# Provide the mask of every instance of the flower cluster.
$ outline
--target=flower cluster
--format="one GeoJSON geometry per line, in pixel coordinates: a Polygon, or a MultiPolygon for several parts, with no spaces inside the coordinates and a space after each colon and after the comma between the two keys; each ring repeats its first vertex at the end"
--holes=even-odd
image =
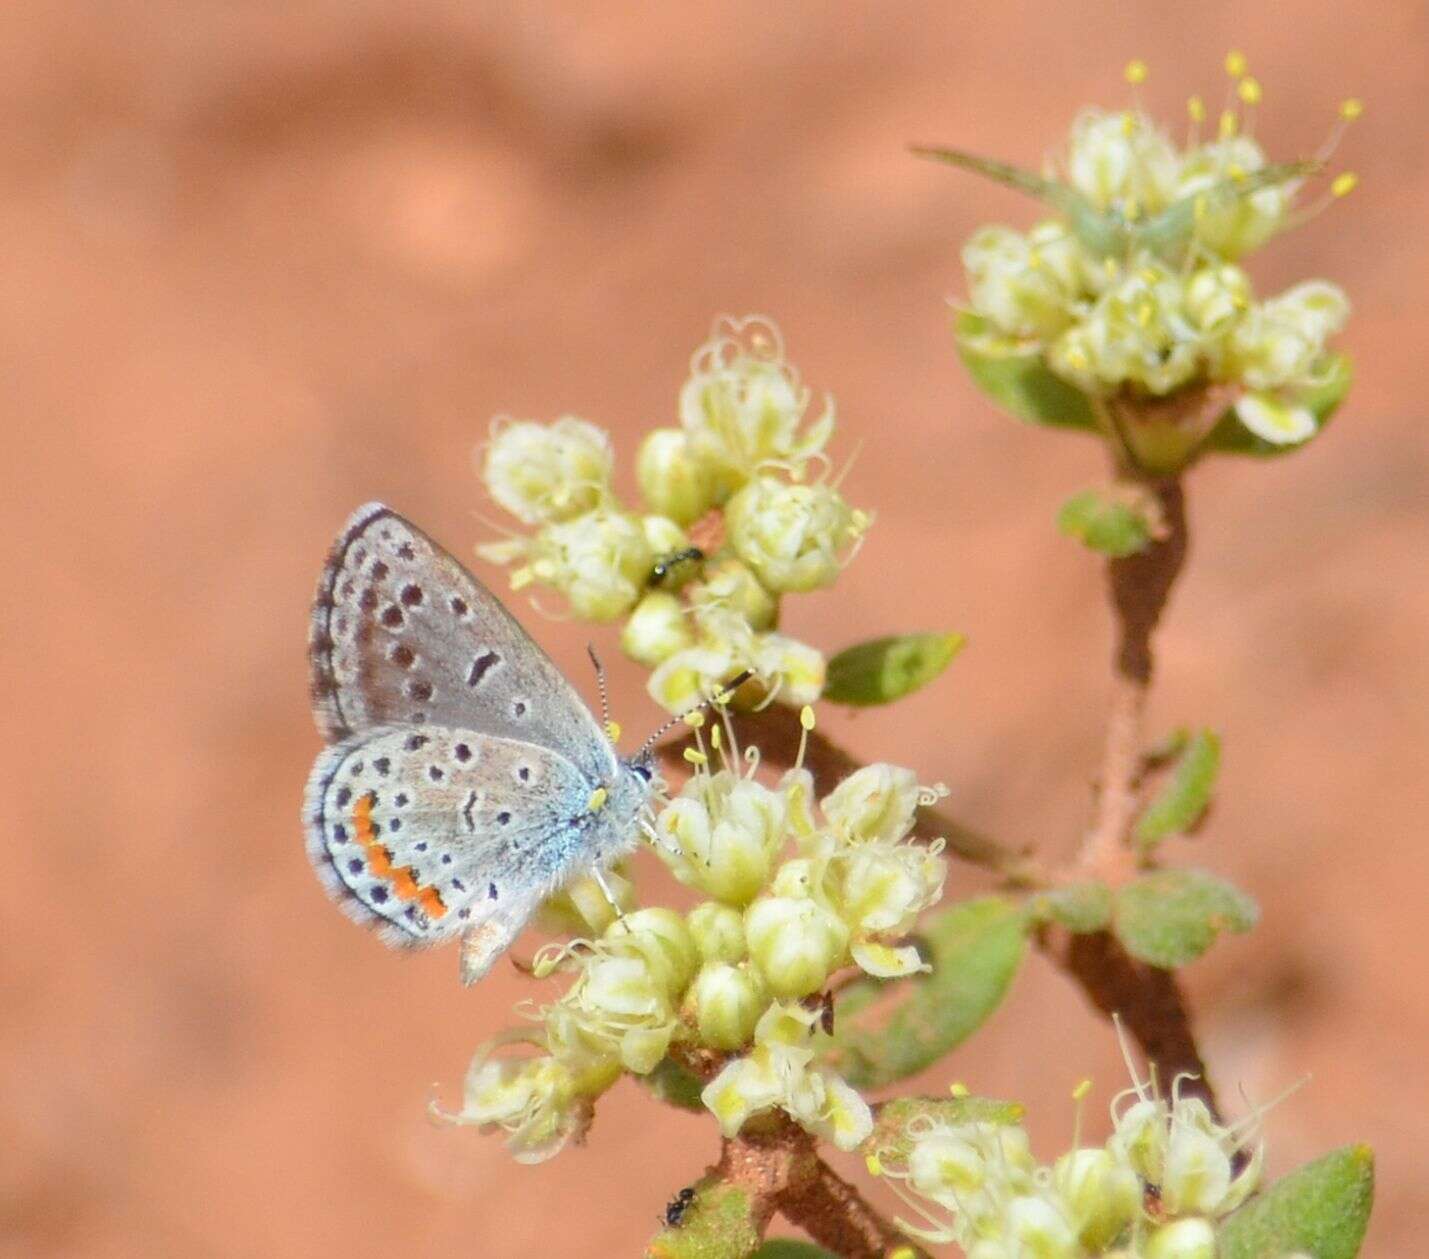
{"type": "MultiPolygon", "coordinates": [[[[1237,53],[1226,62],[1234,84],[1231,101],[1209,139],[1199,135],[1206,111],[1198,97],[1189,102],[1190,134],[1181,148],[1141,110],[1081,113],[1073,126],[1059,178],[1043,194],[1063,213],[1023,233],[1000,225],[980,229],[963,248],[971,309],[981,322],[964,340],[975,353],[991,358],[1039,357],[1052,372],[1096,400],[1162,398],[1193,387],[1223,386],[1244,428],[1266,442],[1287,446],[1313,437],[1318,423],[1308,401],[1337,371],[1325,346],[1346,322],[1349,307],[1341,288],[1322,280],[1304,282],[1273,298],[1258,301],[1240,259],[1305,216],[1295,210],[1296,197],[1316,163],[1272,167],[1250,130],[1262,90],[1237,53]]],[[[1342,104],[1340,126],[1319,157],[1327,157],[1345,123],[1360,115],[1359,101],[1342,104]]],[[[1350,192],[1356,179],[1345,173],[1332,183],[1332,196],[1350,192]]],[[[1127,77],[1139,83],[1145,68],[1135,62],[1127,77]]]]}
{"type": "MultiPolygon", "coordinates": [[[[908,1232],[934,1242],[956,1242],[971,1259],[1080,1259],[1103,1255],[1123,1259],[1217,1259],[1216,1222],[1242,1204],[1260,1183],[1264,1150],[1258,1139],[1247,1149],[1248,1132],[1219,1124],[1200,1099],[1180,1096],[1179,1080],[1169,1101],[1139,1081],[1112,1103],[1113,1133],[1103,1146],[1075,1147],[1048,1166],[1035,1161],[1024,1128],[1014,1123],[942,1120],[930,1112],[911,1119],[898,1146],[869,1155],[870,1170],[885,1176],[922,1223],[899,1222],[908,1232]]],[[[1087,1081],[1074,1093],[1079,1102],[1091,1085],[1087,1081]]]]}
{"type": "MultiPolygon", "coordinates": [[[[809,771],[795,767],[771,787],[756,780],[757,752],[738,755],[731,724],[706,730],[696,723],[699,746],[688,753],[696,771],[673,798],[665,798],[654,819],[651,838],[674,874],[703,897],[687,914],[654,905],[617,913],[588,880],[579,881],[548,907],[548,918],[591,934],[539,951],[533,969],[538,977],[567,971],[574,979],[558,1000],[529,1012],[536,1026],[520,1037],[539,1051],[525,1058],[498,1057],[485,1048],[471,1065],[460,1112],[447,1118],[505,1131],[514,1154],[525,1162],[548,1158],[586,1129],[594,1100],[624,1073],[647,1077],[674,1051],[713,1051],[728,1058],[701,1097],[727,1135],[735,1133],[752,1114],[778,1107],[811,1131],[849,1150],[871,1134],[872,1112],[857,1092],[818,1059],[829,1041],[822,1027],[825,991],[836,971],[853,965],[876,977],[903,976],[924,968],[915,948],[903,942],[920,912],[940,899],[946,872],[941,843],[919,844],[910,838],[917,806],[936,798],[939,789],[921,789],[910,770],[878,764],[853,773],[816,806],[809,771]]],[[[630,885],[612,873],[612,897],[625,908],[630,885]]]]}
{"type": "Polygon", "coordinates": [[[671,712],[681,712],[713,692],[732,674],[749,669],[756,679],[737,698],[752,704],[772,693],[795,706],[815,701],[823,690],[826,663],[818,651],[777,631],[782,596],[826,587],[835,580],[869,525],[867,514],[851,508],[827,477],[810,477],[811,464],[828,469],[824,450],[835,425],[831,401],[811,420],[811,395],[785,357],[777,328],[763,319],[722,320],[695,354],[678,402],[679,427],[656,428],[642,442],[635,465],[644,510],[624,507],[613,490],[614,452],[606,431],[569,416],[548,424],[498,419],[480,453],[480,473],[493,499],[534,532],[478,548],[489,561],[513,564],[511,587],[546,586],[561,594],[576,617],[601,623],[622,620],[621,649],[653,671],[648,689],[671,712]]]}

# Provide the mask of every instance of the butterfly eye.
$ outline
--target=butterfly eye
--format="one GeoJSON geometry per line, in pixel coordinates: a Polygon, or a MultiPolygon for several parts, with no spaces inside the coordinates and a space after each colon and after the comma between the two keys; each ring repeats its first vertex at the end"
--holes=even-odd
{"type": "Polygon", "coordinates": [[[652,775],[650,769],[644,765],[636,764],[631,767],[634,773],[647,782],[651,780],[652,775]]]}

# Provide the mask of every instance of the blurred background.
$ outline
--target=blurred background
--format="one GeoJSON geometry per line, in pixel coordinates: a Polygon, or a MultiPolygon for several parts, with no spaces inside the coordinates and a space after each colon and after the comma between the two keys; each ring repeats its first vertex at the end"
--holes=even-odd
{"type": "MultiPolygon", "coordinates": [[[[913,765],[973,825],[1066,853],[1086,820],[1103,716],[1109,634],[1097,564],[1053,528],[1055,507],[1104,471],[1091,441],[1024,428],[981,401],[956,363],[944,300],[961,289],[960,244],[982,222],[1033,220],[1014,194],[906,156],[908,140],[943,141],[1035,166],[1084,104],[1121,105],[1126,60],[1149,61],[1148,103],[1177,128],[1189,93],[1219,99],[1224,51],[1240,46],[1266,88],[1258,135],[1281,157],[1314,150],[1346,94],[1369,105],[1340,154],[1364,181],[1351,199],[1256,256],[1261,292],[1323,274],[1349,289],[1358,383],[1330,432],[1302,454],[1267,464],[1215,461],[1192,477],[1193,560],[1165,624],[1155,722],[1215,724],[1225,735],[1226,767],[1212,824],[1168,856],[1222,870],[1262,899],[1263,927],[1220,944],[1186,975],[1221,1092],[1265,1101],[1307,1073],[1312,1080],[1270,1116],[1269,1159],[1276,1174],[1345,1141],[1374,1144],[1381,1190],[1366,1256],[1421,1255],[1429,977],[1424,958],[1429,495],[1425,401],[1426,5],[982,3],[728,3],[664,6],[463,2],[128,0],[61,5],[12,0],[0,13],[0,355],[6,440],[4,665],[9,890],[0,974],[0,1256],[636,1255],[668,1198],[716,1154],[713,1124],[665,1110],[627,1082],[602,1104],[589,1144],[536,1169],[514,1166],[497,1139],[431,1124],[428,1100],[454,1100],[468,1057],[525,991],[510,968],[463,992],[452,949],[403,957],[352,926],[324,898],[303,856],[297,806],[317,740],[306,705],[304,642],[310,592],[331,537],[358,502],[386,498],[464,557],[485,534],[471,453],[494,412],[549,419],[573,411],[613,429],[628,465],[635,433],[670,421],[689,355],[719,312],[771,314],[808,383],[839,400],[838,459],[864,442],[846,494],[878,515],[869,543],[833,593],[791,601],[791,632],[829,650],[882,631],[957,628],[972,644],[937,687],[889,712],[820,719],[857,752],[913,765]]],[[[926,1080],[1024,1100],[1044,1156],[1067,1146],[1075,1081],[1095,1076],[1094,1128],[1125,1077],[1111,1034],[1061,976],[1034,957],[989,1027],[926,1080]]],[[[589,693],[586,639],[611,662],[618,715],[635,732],[657,715],[609,634],[521,611],[537,636],[589,693]]],[[[981,886],[958,871],[950,895],[981,886]]]]}

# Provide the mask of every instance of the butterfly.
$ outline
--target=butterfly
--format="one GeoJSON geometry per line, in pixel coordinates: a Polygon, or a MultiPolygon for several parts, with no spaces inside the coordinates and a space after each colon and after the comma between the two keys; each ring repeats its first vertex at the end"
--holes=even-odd
{"type": "Polygon", "coordinates": [[[422,946],[460,936],[462,982],[473,983],[487,973],[545,898],[579,875],[595,873],[635,848],[656,783],[651,740],[632,758],[621,759],[605,730],[558,668],[489,590],[438,544],[390,508],[374,502],[357,510],[338,537],[318,584],[311,619],[309,648],[313,712],[327,745],[308,778],[304,806],[307,852],[324,887],[341,908],[395,946],[422,946]]]}

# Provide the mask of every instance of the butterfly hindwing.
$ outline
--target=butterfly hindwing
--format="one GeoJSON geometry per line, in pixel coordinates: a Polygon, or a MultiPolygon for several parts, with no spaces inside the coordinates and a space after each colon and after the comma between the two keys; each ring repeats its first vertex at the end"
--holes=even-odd
{"type": "Polygon", "coordinates": [[[581,831],[597,820],[587,809],[591,785],[562,755],[534,745],[451,727],[429,725],[368,730],[327,749],[318,759],[308,783],[304,814],[309,855],[330,895],[354,918],[379,928],[389,944],[422,945],[465,933],[473,943],[463,956],[485,956],[483,970],[509,945],[541,900],[589,862],[581,831]]]}
{"type": "Polygon", "coordinates": [[[592,781],[606,780],[615,768],[614,753],[588,708],[542,650],[490,592],[453,557],[393,510],[375,502],[358,510],[338,538],[318,586],[311,622],[310,657],[314,712],[325,737],[332,743],[383,724],[444,725],[537,744],[560,754],[592,781]]]}

